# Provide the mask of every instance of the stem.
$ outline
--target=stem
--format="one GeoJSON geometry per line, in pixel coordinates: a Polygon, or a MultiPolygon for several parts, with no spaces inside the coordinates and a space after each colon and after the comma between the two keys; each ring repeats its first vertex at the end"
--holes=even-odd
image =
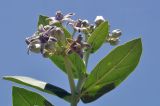
{"type": "Polygon", "coordinates": [[[77,89],[78,95],[80,93],[81,87],[83,83],[83,79],[85,79],[81,76],[78,81],[77,85],[77,89]]]}
{"type": "Polygon", "coordinates": [[[88,63],[88,60],[90,55],[91,49],[87,50],[84,56],[84,59],[86,67],[87,67],[88,63]]]}
{"type": "Polygon", "coordinates": [[[67,72],[69,81],[71,92],[72,95],[71,106],[77,106],[76,95],[76,89],[73,75],[71,67],[71,65],[70,61],[67,56],[65,56],[64,63],[65,63],[65,67],[67,72]]]}
{"type": "MultiPolygon", "coordinates": [[[[80,76],[78,81],[77,86],[75,86],[74,77],[73,78],[72,67],[71,69],[72,64],[68,58],[69,57],[65,56],[64,63],[65,63],[65,67],[67,72],[70,85],[71,93],[72,95],[71,106],[77,106],[78,103],[80,98],[81,90],[83,84],[86,78],[86,75],[85,75],[81,73],[79,73],[80,76]],[[78,96],[77,94],[78,92],[78,96]]],[[[90,55],[91,49],[89,49],[89,51],[88,49],[84,55],[84,59],[86,67],[87,67],[88,63],[88,60],[90,55]]],[[[75,29],[72,35],[73,38],[76,32],[75,29]]],[[[87,42],[88,37],[86,35],[85,39],[87,42]]]]}
{"type": "MultiPolygon", "coordinates": [[[[77,102],[79,101],[81,93],[81,89],[83,84],[86,79],[86,75],[85,75],[81,73],[78,75],[80,75],[77,85],[77,89],[76,89],[78,93],[77,102]]],[[[85,63],[85,64],[87,68],[88,63],[88,60],[90,55],[91,49],[88,49],[84,55],[84,58],[83,59],[85,63]]],[[[85,41],[87,41],[88,37],[88,35],[85,35],[85,41]]]]}
{"type": "MultiPolygon", "coordinates": [[[[83,84],[86,79],[86,75],[82,74],[80,74],[80,75],[77,86],[77,90],[78,94],[77,101],[79,101],[81,93],[81,89],[83,84]]],[[[84,56],[84,59],[86,67],[87,67],[89,57],[90,53],[90,49],[89,49],[84,56]]]]}

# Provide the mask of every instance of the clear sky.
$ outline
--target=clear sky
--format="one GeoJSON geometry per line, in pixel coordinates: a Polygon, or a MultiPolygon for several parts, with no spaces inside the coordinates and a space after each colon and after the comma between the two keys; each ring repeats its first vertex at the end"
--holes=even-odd
{"type": "MultiPolygon", "coordinates": [[[[7,75],[23,75],[33,77],[37,79],[45,81],[66,89],[69,91],[69,86],[66,75],[62,72],[54,65],[52,64],[50,60],[42,58],[40,55],[35,55],[35,54],[28,56],[26,50],[26,45],[24,41],[26,37],[30,36],[36,30],[37,20],[39,14],[53,16],[56,10],[62,10],[64,13],[73,12],[77,13],[76,18],[89,19],[87,20],[92,21],[98,15],[103,15],[107,19],[108,19],[111,25],[111,29],[119,28],[123,30],[123,35],[121,38],[121,44],[127,41],[137,37],[142,37],[143,45],[144,50],[142,56],[140,63],[134,72],[130,75],[128,79],[123,82],[119,87],[92,103],[87,104],[86,106],[156,106],[160,106],[160,83],[158,82],[160,79],[160,72],[159,68],[160,62],[159,63],[160,57],[160,47],[159,49],[160,41],[160,1],[158,0],[1,0],[0,3],[0,77],[7,75]]],[[[10,82],[0,79],[0,106],[11,106],[12,101],[11,96],[11,89],[12,85],[17,85],[10,82]]],[[[91,56],[91,57],[88,69],[91,71],[101,58],[105,56],[113,48],[107,44],[105,44],[96,54],[91,56]]],[[[41,94],[54,104],[57,106],[69,106],[69,104],[58,98],[38,91],[27,87],[29,89],[36,91],[41,94]]],[[[81,101],[79,106],[85,106],[81,101]]]]}

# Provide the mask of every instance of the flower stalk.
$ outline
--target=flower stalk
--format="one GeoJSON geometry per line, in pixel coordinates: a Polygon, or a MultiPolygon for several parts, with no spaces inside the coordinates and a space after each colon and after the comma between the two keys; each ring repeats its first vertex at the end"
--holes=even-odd
{"type": "Polygon", "coordinates": [[[70,63],[70,61],[66,55],[64,61],[66,70],[68,75],[68,78],[70,86],[72,96],[71,105],[72,106],[77,106],[76,99],[75,100],[76,96],[76,88],[73,75],[71,66],[73,65],[70,63]]]}

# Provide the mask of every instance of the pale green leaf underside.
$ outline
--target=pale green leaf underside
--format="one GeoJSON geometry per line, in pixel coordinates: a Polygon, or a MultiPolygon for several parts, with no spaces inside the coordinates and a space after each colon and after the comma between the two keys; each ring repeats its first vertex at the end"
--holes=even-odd
{"type": "Polygon", "coordinates": [[[12,91],[13,106],[55,106],[53,105],[43,97],[39,94],[31,91],[27,90],[26,89],[13,86],[12,91]]]}
{"type": "Polygon", "coordinates": [[[103,95],[104,94],[115,88],[117,86],[134,70],[138,63],[139,62],[142,51],[142,48],[141,39],[139,38],[126,43],[116,48],[112,51],[98,63],[89,76],[83,86],[82,91],[82,98],[81,96],[82,101],[86,103],[91,102],[97,99],[103,95]]]}
{"type": "Polygon", "coordinates": [[[50,94],[55,95],[69,102],[70,102],[71,98],[71,94],[66,91],[63,89],[50,84],[46,82],[40,81],[29,77],[21,76],[6,76],[2,78],[6,80],[7,80],[20,84],[28,86],[39,90],[50,94]]]}
{"type": "Polygon", "coordinates": [[[91,35],[88,40],[88,42],[91,46],[92,48],[91,52],[93,53],[97,51],[102,45],[105,41],[106,37],[108,36],[109,30],[109,26],[107,21],[105,22],[104,22],[97,27],[91,35]]]}

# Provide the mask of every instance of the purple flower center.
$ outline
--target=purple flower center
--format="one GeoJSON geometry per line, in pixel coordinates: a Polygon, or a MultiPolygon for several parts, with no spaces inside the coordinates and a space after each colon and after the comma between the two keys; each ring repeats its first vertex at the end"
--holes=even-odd
{"type": "Polygon", "coordinates": [[[60,21],[61,20],[62,20],[64,16],[63,15],[60,11],[56,13],[55,19],[60,21]]]}

